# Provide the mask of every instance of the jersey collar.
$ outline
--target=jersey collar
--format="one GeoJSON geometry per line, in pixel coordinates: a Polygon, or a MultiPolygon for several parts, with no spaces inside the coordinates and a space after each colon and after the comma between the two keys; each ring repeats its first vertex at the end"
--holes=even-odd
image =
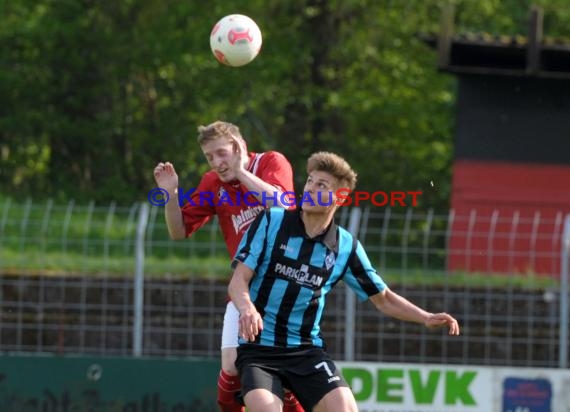
{"type": "Polygon", "coordinates": [[[338,251],[337,234],[337,229],[338,227],[334,220],[330,223],[325,232],[318,235],[312,238],[308,237],[305,230],[304,224],[301,218],[301,208],[297,208],[292,212],[296,217],[296,224],[291,225],[292,231],[295,236],[299,236],[312,241],[319,242],[323,243],[329,250],[338,251]]]}
{"type": "Polygon", "coordinates": [[[250,172],[252,172],[253,167],[255,158],[256,157],[256,153],[252,152],[249,153],[249,158],[248,163],[246,167],[246,171],[247,170],[250,172]]]}

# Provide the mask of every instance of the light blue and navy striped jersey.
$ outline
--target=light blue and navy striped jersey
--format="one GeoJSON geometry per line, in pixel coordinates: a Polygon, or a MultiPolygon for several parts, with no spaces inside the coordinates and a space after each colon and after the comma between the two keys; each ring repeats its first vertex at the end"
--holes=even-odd
{"type": "MultiPolygon", "coordinates": [[[[289,347],[311,346],[325,347],[320,331],[320,324],[326,296],[341,278],[362,301],[385,289],[386,285],[372,266],[362,246],[347,230],[332,223],[323,234],[311,239],[306,234],[299,210],[290,211],[280,208],[270,208],[259,215],[242,238],[234,263],[241,262],[255,272],[250,284],[250,297],[263,319],[264,328],[258,336],[255,343],[266,346],[289,347]]],[[[240,338],[240,344],[249,343],[240,338]]]]}

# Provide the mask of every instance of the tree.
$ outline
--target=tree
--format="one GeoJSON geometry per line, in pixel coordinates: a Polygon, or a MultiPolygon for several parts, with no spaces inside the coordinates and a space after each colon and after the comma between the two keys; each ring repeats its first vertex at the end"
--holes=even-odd
{"type": "MultiPolygon", "coordinates": [[[[4,100],[0,108],[0,194],[18,197],[30,196],[126,203],[144,199],[153,185],[152,170],[157,161],[174,161],[185,186],[197,184],[198,177],[207,167],[195,142],[196,127],[220,118],[238,123],[253,150],[279,149],[292,160],[300,188],[307,156],[315,150],[332,150],[345,156],[358,170],[360,190],[423,190],[422,207],[446,208],[449,194],[453,141],[454,78],[436,71],[435,53],[419,40],[416,33],[438,31],[441,4],[439,0],[418,2],[390,0],[307,0],[186,2],[153,0],[102,2],[87,0],[16,0],[0,2],[3,18],[0,37],[0,89],[4,100]],[[210,53],[208,37],[213,24],[224,15],[237,10],[256,19],[265,37],[261,53],[253,63],[238,69],[220,66],[210,53]]],[[[458,31],[488,31],[500,34],[525,34],[530,1],[457,0],[458,31]]],[[[537,1],[545,7],[545,30],[549,36],[568,36],[570,12],[565,0],[537,1]]]]}

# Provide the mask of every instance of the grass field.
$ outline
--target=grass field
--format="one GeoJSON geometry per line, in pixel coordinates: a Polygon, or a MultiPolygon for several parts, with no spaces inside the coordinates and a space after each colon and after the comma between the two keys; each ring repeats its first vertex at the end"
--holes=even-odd
{"type": "MultiPolygon", "coordinates": [[[[135,254],[137,223],[140,203],[127,207],[113,205],[99,206],[94,204],[76,205],[72,202],[65,204],[55,204],[49,201],[39,202],[30,201],[16,202],[8,198],[0,199],[0,272],[26,274],[82,274],[110,276],[132,276],[135,270],[135,254]]],[[[209,222],[189,239],[182,241],[173,241],[169,239],[161,208],[152,207],[144,234],[144,276],[155,278],[196,276],[214,278],[227,278],[231,271],[227,252],[215,221],[209,222]]],[[[401,265],[402,261],[399,255],[395,255],[382,265],[371,255],[372,262],[382,269],[382,276],[391,283],[486,287],[514,286],[524,288],[557,288],[557,281],[551,278],[530,273],[519,275],[463,273],[448,273],[442,263],[423,267],[421,261],[409,256],[404,269],[401,265]]],[[[401,239],[394,239],[394,245],[401,243],[401,239]]],[[[440,256],[432,261],[443,262],[440,256]]]]}

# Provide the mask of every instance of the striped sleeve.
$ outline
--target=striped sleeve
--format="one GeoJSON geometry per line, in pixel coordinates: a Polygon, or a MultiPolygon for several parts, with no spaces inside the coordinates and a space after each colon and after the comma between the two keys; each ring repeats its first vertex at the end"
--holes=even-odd
{"type": "Polygon", "coordinates": [[[383,279],[380,276],[373,267],[365,251],[360,242],[357,242],[356,249],[352,252],[348,262],[348,265],[344,280],[349,287],[355,292],[360,300],[363,301],[376,294],[384,290],[387,286],[383,279]]]}
{"type": "Polygon", "coordinates": [[[238,262],[243,263],[251,269],[255,271],[261,262],[263,258],[267,244],[267,232],[271,219],[270,210],[268,209],[261,213],[257,216],[243,236],[237,249],[236,254],[232,263],[232,268],[236,267],[238,262]]]}

